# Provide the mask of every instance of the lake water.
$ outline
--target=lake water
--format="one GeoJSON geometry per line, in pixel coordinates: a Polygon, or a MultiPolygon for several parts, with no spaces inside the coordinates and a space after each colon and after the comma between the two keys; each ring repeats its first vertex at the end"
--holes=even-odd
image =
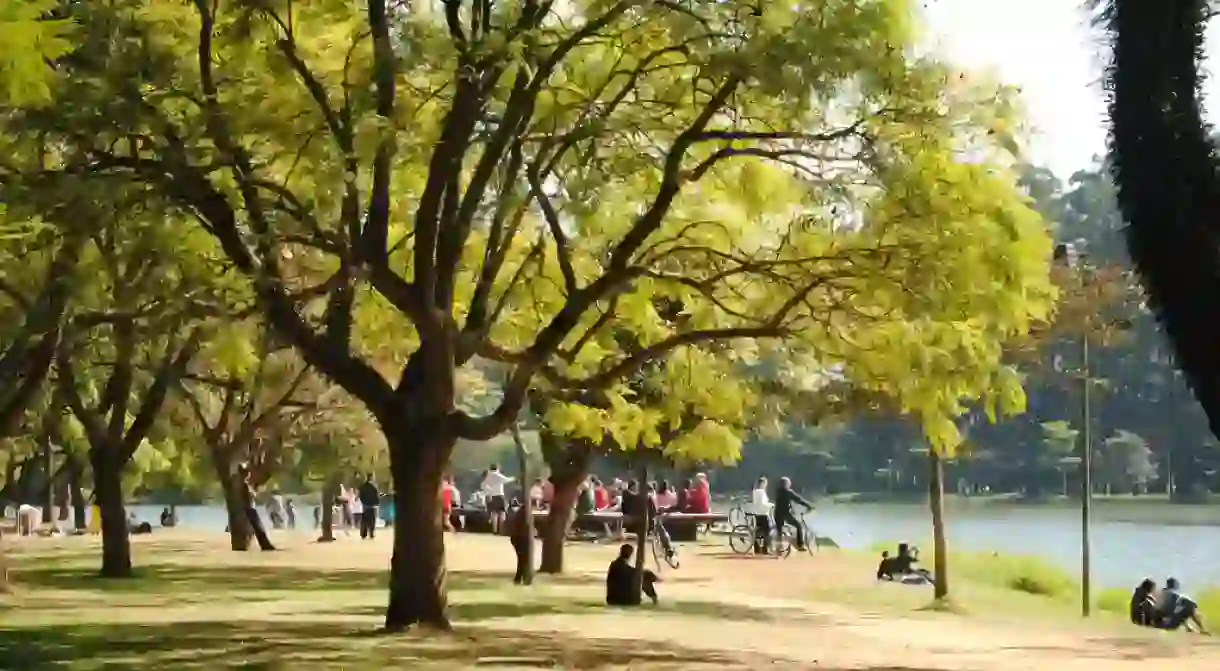
{"type": "MultiPolygon", "coordinates": [[[[1098,504],[1094,506],[1091,531],[1094,582],[1104,587],[1128,587],[1147,575],[1159,581],[1170,575],[1178,577],[1190,590],[1220,583],[1220,525],[1220,506],[1183,506],[1160,504],[1098,504]]],[[[1075,575],[1079,572],[1080,510],[1067,506],[963,505],[948,510],[948,539],[951,548],[1041,556],[1075,575]]],[[[832,537],[842,548],[867,549],[878,543],[907,540],[927,547],[931,534],[930,517],[926,506],[911,504],[822,504],[810,522],[819,535],[832,537]]],[[[227,523],[223,506],[181,506],[177,509],[181,526],[204,530],[222,531],[227,523]]],[[[140,519],[156,523],[161,508],[157,506],[131,506],[140,519]]],[[[312,506],[300,506],[298,523],[312,524],[312,506]]]]}

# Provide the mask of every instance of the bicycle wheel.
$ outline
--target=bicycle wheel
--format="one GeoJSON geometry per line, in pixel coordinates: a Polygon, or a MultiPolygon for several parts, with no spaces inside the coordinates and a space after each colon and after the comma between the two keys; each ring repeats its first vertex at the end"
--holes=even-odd
{"type": "Polygon", "coordinates": [[[650,534],[649,540],[652,550],[652,554],[656,565],[657,571],[661,571],[662,567],[661,565],[665,555],[663,546],[660,541],[658,536],[655,531],[650,534]]]}
{"type": "Polygon", "coordinates": [[[805,536],[806,542],[805,549],[808,554],[812,556],[817,554],[818,550],[818,538],[815,531],[806,524],[805,527],[805,536]]]}
{"type": "Polygon", "coordinates": [[[753,550],[754,536],[754,529],[748,525],[742,524],[734,527],[730,533],[729,538],[729,543],[732,550],[737,554],[745,555],[749,553],[753,550]]]}
{"type": "Polygon", "coordinates": [[[777,531],[773,536],[774,547],[772,549],[777,557],[786,558],[790,556],[793,546],[793,541],[792,534],[788,532],[786,524],[782,531],[777,531]]]}
{"type": "Polygon", "coordinates": [[[673,569],[678,569],[680,565],[677,549],[671,545],[671,552],[667,554],[664,552],[663,547],[660,553],[665,562],[673,569]]]}
{"type": "Polygon", "coordinates": [[[728,513],[728,521],[730,528],[735,530],[736,528],[747,524],[747,517],[744,510],[740,504],[732,506],[728,513]]]}

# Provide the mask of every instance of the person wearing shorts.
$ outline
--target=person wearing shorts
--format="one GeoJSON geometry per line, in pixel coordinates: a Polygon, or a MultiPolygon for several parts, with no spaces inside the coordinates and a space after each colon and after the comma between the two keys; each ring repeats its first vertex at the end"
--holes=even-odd
{"type": "Polygon", "coordinates": [[[485,476],[481,488],[486,496],[486,505],[490,523],[493,534],[499,534],[505,522],[507,513],[507,504],[505,496],[505,485],[514,481],[514,478],[504,475],[497,464],[492,464],[485,476]]]}

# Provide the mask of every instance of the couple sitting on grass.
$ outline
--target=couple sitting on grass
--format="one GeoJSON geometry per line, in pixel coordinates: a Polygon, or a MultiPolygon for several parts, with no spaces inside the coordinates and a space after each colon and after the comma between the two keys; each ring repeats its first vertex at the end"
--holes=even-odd
{"type": "Polygon", "coordinates": [[[1130,606],[1130,618],[1133,623],[1142,626],[1175,631],[1185,625],[1188,632],[1196,629],[1202,633],[1208,633],[1204,627],[1198,612],[1198,603],[1181,592],[1179,582],[1174,578],[1169,578],[1157,598],[1155,584],[1151,579],[1145,578],[1133,593],[1130,606]]]}
{"type": "Polygon", "coordinates": [[[896,557],[890,557],[889,551],[883,551],[881,561],[878,567],[876,576],[878,580],[896,581],[905,584],[933,584],[933,579],[928,570],[914,566],[918,561],[918,549],[905,543],[899,543],[896,557]]]}

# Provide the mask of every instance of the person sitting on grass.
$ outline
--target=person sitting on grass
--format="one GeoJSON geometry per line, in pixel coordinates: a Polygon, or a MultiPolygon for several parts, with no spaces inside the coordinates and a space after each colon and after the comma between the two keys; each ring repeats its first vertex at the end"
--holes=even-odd
{"type": "Polygon", "coordinates": [[[934,583],[933,578],[927,570],[914,566],[918,561],[918,549],[901,542],[898,546],[898,553],[896,557],[890,557],[888,552],[883,552],[882,559],[877,571],[877,580],[884,580],[899,581],[905,583],[934,583]]]}
{"type": "Polygon", "coordinates": [[[1150,627],[1155,626],[1158,619],[1156,602],[1154,592],[1156,587],[1153,580],[1146,578],[1133,590],[1130,605],[1130,618],[1132,623],[1141,626],[1150,627]]]}
{"type": "MultiPolygon", "coordinates": [[[[640,593],[636,591],[635,576],[635,569],[630,562],[635,549],[629,544],[622,544],[618,557],[609,564],[606,580],[606,604],[612,606],[635,606],[641,603],[640,593]]],[[[659,603],[655,585],[659,580],[656,574],[646,568],[643,573],[642,588],[643,594],[649,597],[654,605],[659,603]]]]}
{"type": "Polygon", "coordinates": [[[1176,630],[1183,626],[1189,631],[1197,630],[1201,633],[1208,634],[1199,615],[1197,602],[1180,592],[1180,585],[1177,579],[1172,577],[1167,580],[1158,604],[1160,620],[1158,628],[1169,630],[1176,630]]]}

